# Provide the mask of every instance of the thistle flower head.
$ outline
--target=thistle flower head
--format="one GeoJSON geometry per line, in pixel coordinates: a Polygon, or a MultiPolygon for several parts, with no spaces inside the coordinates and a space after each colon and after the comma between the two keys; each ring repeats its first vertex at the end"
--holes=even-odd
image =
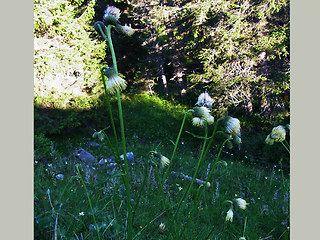
{"type": "Polygon", "coordinates": [[[241,137],[240,126],[240,122],[237,118],[227,117],[226,124],[226,132],[232,135],[237,135],[235,136],[241,137]]]}
{"type": "Polygon", "coordinates": [[[214,101],[207,92],[207,91],[203,93],[198,97],[198,100],[196,104],[196,105],[200,106],[204,106],[210,108],[211,110],[212,106],[212,103],[213,105],[214,101]]]}
{"type": "Polygon", "coordinates": [[[163,156],[161,156],[160,159],[160,163],[162,168],[163,168],[167,167],[170,163],[170,161],[167,157],[163,156]]]}
{"type": "Polygon", "coordinates": [[[240,198],[236,198],[235,200],[234,198],[235,205],[236,205],[241,209],[245,210],[247,205],[249,205],[249,203],[247,203],[244,199],[240,198]]]}
{"type": "Polygon", "coordinates": [[[281,142],[285,140],[286,132],[285,128],[281,125],[278,126],[272,129],[272,131],[270,135],[270,138],[274,139],[274,141],[279,142],[281,142]]]}
{"type": "Polygon", "coordinates": [[[164,232],[165,228],[166,227],[164,223],[161,223],[159,226],[159,232],[162,233],[164,232]]]}
{"type": "Polygon", "coordinates": [[[207,123],[210,125],[214,123],[214,117],[210,115],[208,115],[206,119],[207,123]]]}
{"type": "Polygon", "coordinates": [[[112,24],[115,25],[118,23],[118,19],[120,18],[121,13],[119,9],[113,6],[108,6],[104,13],[103,20],[106,25],[112,24]]]}
{"type": "Polygon", "coordinates": [[[193,121],[193,125],[196,126],[204,126],[204,123],[205,121],[210,125],[214,123],[214,117],[210,115],[210,110],[206,107],[203,106],[199,107],[198,108],[197,106],[193,108],[194,112],[193,114],[194,116],[193,121]]]}
{"type": "Polygon", "coordinates": [[[236,135],[233,137],[234,143],[236,143],[238,145],[242,143],[242,142],[241,138],[236,135]]]}
{"type": "Polygon", "coordinates": [[[204,126],[204,121],[198,117],[194,117],[192,120],[192,124],[195,126],[200,127],[204,126]]]}
{"type": "Polygon", "coordinates": [[[118,90],[120,91],[125,89],[126,87],[126,81],[118,75],[116,71],[113,67],[109,67],[109,68],[105,70],[104,75],[108,77],[107,86],[107,90],[110,94],[114,94],[118,90]]]}
{"type": "Polygon", "coordinates": [[[117,24],[116,26],[116,30],[120,33],[121,33],[127,36],[130,36],[134,34],[135,30],[131,28],[131,27],[127,25],[123,26],[121,24],[117,24]]]}
{"type": "Polygon", "coordinates": [[[230,208],[227,213],[225,221],[229,221],[232,222],[233,220],[233,212],[231,208],[230,208]]]}

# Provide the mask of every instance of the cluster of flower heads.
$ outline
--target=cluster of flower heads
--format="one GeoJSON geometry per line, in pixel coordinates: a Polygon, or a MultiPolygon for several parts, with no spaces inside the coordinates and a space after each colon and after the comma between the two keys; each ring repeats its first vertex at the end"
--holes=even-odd
{"type": "Polygon", "coordinates": [[[249,203],[247,203],[244,199],[240,198],[235,198],[237,199],[233,199],[233,201],[227,200],[227,202],[231,203],[230,209],[228,211],[226,216],[225,221],[228,221],[232,222],[233,220],[233,215],[234,215],[233,211],[233,207],[234,205],[243,210],[245,210],[248,204],[249,205],[249,203]]]}
{"type": "MultiPolygon", "coordinates": [[[[94,27],[95,29],[98,33],[103,35],[106,40],[107,40],[107,26],[109,25],[114,26],[117,32],[125,35],[130,36],[136,31],[130,27],[126,25],[124,26],[121,25],[119,20],[121,13],[119,9],[113,6],[109,6],[105,11],[103,18],[103,22],[99,21],[95,22],[94,27]]],[[[109,67],[109,68],[105,70],[104,74],[108,79],[106,88],[107,88],[108,93],[113,94],[117,92],[117,90],[121,91],[125,89],[127,85],[126,81],[118,75],[118,73],[114,67],[109,67]]]]}
{"type": "MultiPolygon", "coordinates": [[[[278,126],[273,128],[270,134],[269,134],[265,140],[265,141],[268,145],[272,145],[275,142],[281,142],[285,140],[286,134],[286,130],[284,126],[280,125],[278,126]]],[[[285,127],[289,130],[290,129],[290,125],[289,124],[285,127]]]]}
{"type": "Polygon", "coordinates": [[[193,125],[201,127],[205,125],[205,122],[210,125],[214,123],[214,117],[210,114],[211,112],[212,105],[214,102],[214,101],[207,92],[203,92],[198,98],[198,100],[195,107],[193,108],[194,112],[194,114],[193,112],[194,117],[192,120],[193,125]]]}
{"type": "Polygon", "coordinates": [[[133,35],[135,31],[134,29],[133,29],[129,26],[125,25],[121,25],[119,20],[121,13],[119,9],[113,6],[110,6],[106,8],[106,9],[103,16],[103,21],[104,22],[100,21],[95,22],[94,27],[96,31],[100,34],[101,34],[99,27],[103,30],[104,33],[106,33],[106,26],[111,25],[113,25],[118,33],[125,34],[123,35],[129,36],[133,35]]]}

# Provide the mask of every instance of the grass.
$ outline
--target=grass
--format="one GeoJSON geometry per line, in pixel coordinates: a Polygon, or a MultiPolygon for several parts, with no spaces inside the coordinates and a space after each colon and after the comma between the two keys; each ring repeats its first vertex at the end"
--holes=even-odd
{"type": "MultiPolygon", "coordinates": [[[[55,222],[57,218],[57,233],[58,239],[98,239],[93,214],[97,223],[100,239],[124,239],[126,226],[126,197],[125,188],[121,180],[121,174],[119,170],[105,165],[94,164],[92,172],[73,154],[76,148],[81,147],[88,151],[99,160],[110,157],[112,153],[106,142],[101,142],[84,134],[77,136],[63,136],[52,138],[41,136],[42,142],[42,151],[36,151],[34,169],[35,178],[34,183],[35,200],[34,209],[34,223],[35,239],[54,239],[55,222]],[[81,181],[76,167],[79,163],[80,173],[85,183],[86,189],[81,181]],[[56,178],[57,174],[63,174],[64,178],[60,180],[56,178]],[[87,145],[94,140],[99,146],[87,145]],[[87,196],[89,196],[92,206],[92,210],[87,196]]],[[[181,229],[185,229],[181,235],[181,239],[238,239],[243,235],[245,220],[246,224],[244,236],[248,239],[289,239],[289,178],[287,174],[282,175],[281,169],[277,164],[272,167],[263,168],[248,161],[245,157],[236,159],[224,149],[221,160],[226,161],[227,165],[218,164],[210,181],[211,187],[206,189],[199,203],[194,205],[194,200],[198,185],[196,183],[181,210],[181,229]],[[245,199],[249,204],[246,210],[234,209],[234,218],[232,223],[224,221],[229,207],[225,202],[238,197],[245,199]],[[192,206],[197,209],[191,220],[187,222],[192,206]]],[[[134,153],[134,164],[130,166],[132,172],[130,176],[131,199],[134,208],[144,180],[145,186],[140,195],[140,202],[134,212],[133,233],[134,239],[170,239],[169,230],[170,225],[163,210],[161,194],[156,178],[156,170],[150,161],[158,159],[150,157],[149,151],[156,149],[166,156],[170,156],[173,149],[173,145],[164,141],[150,141],[152,135],[147,135],[143,141],[134,134],[127,138],[127,151],[134,153]],[[159,226],[163,222],[166,226],[162,234],[159,230],[159,226]]],[[[176,157],[176,161],[171,170],[192,176],[195,170],[202,145],[195,146],[193,141],[185,141],[179,144],[176,157]]],[[[169,174],[168,180],[164,183],[164,191],[169,203],[169,207],[174,208],[188,186],[189,181],[169,174]]],[[[208,173],[208,166],[214,162],[218,149],[214,147],[210,151],[199,172],[197,178],[205,180],[208,173]]],[[[215,142],[212,146],[218,146],[222,142],[215,142]]]]}

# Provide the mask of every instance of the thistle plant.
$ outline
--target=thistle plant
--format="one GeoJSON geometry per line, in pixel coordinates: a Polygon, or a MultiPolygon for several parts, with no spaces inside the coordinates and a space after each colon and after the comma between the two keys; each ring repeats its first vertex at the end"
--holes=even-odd
{"type": "Polygon", "coordinates": [[[133,215],[132,204],[130,200],[129,169],[126,153],[126,142],[124,130],[123,112],[121,103],[120,92],[126,88],[127,84],[125,80],[119,76],[116,58],[112,40],[111,30],[115,29],[118,33],[130,36],[135,32],[130,26],[122,26],[119,20],[121,13],[119,9],[113,6],[109,6],[105,11],[103,18],[103,21],[97,21],[94,25],[95,30],[107,41],[111,56],[113,65],[110,67],[104,66],[100,68],[101,77],[104,87],[108,110],[110,117],[113,132],[115,141],[115,144],[112,144],[109,138],[105,135],[101,135],[101,130],[97,135],[101,141],[101,139],[105,139],[101,136],[106,136],[109,144],[116,157],[119,166],[122,173],[122,177],[125,186],[127,202],[127,239],[132,239],[132,233],[133,215]],[[120,155],[115,124],[110,103],[110,95],[115,95],[116,95],[119,113],[119,121],[120,125],[123,155],[123,161],[120,157],[120,155]],[[123,165],[122,160],[124,164],[124,167],[120,167],[123,165]]]}
{"type": "Polygon", "coordinates": [[[288,124],[285,126],[280,125],[278,126],[273,128],[270,134],[266,137],[265,142],[265,143],[269,145],[273,145],[275,141],[276,142],[280,142],[285,149],[290,155],[290,146],[288,142],[286,140],[286,128],[289,132],[290,130],[290,125],[288,124]]]}

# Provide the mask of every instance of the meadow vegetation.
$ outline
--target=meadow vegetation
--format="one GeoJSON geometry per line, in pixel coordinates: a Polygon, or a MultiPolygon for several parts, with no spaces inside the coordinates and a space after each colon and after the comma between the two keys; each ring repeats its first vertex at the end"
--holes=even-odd
{"type": "Polygon", "coordinates": [[[34,239],[290,239],[290,147],[289,0],[199,1],[96,1],[73,0],[51,1],[36,0],[34,4],[35,15],[34,36],[35,49],[34,72],[34,239]],[[105,12],[106,7],[117,6],[105,12]]]}

